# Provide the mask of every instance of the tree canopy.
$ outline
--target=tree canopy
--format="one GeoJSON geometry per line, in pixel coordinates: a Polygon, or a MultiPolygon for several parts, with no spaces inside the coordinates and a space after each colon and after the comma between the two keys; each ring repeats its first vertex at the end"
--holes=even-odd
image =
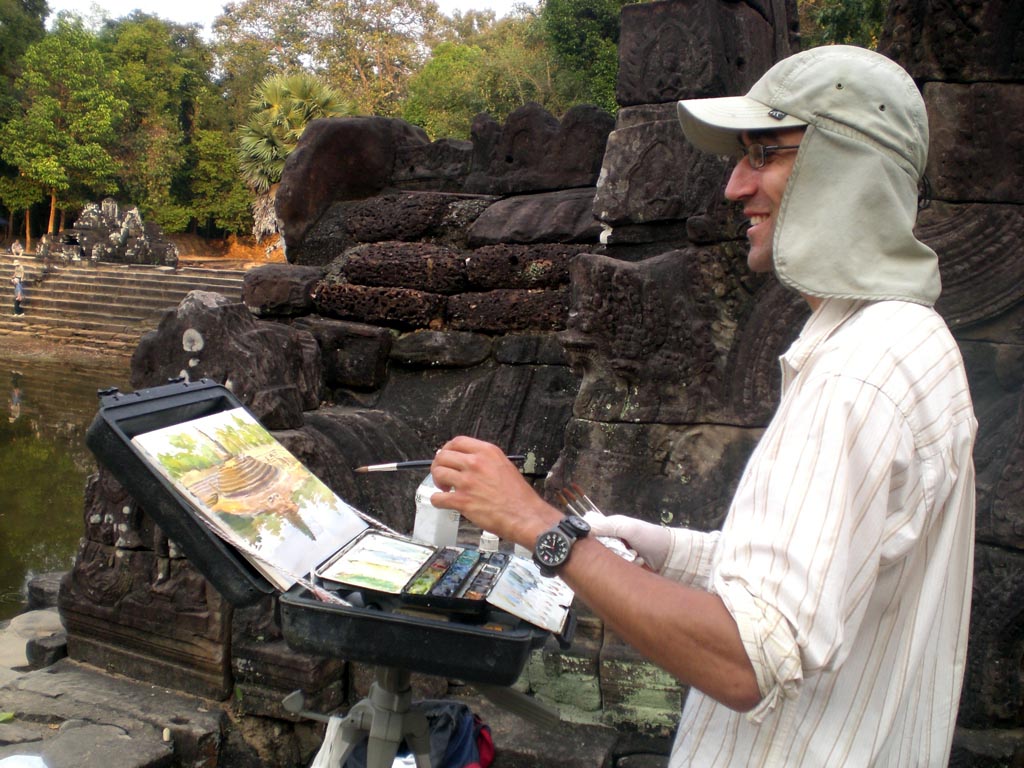
{"type": "Polygon", "coordinates": [[[52,230],[58,202],[78,202],[83,191],[101,195],[115,191],[117,167],[109,148],[115,136],[115,128],[128,105],[116,95],[119,84],[116,74],[107,71],[95,37],[86,31],[79,20],[61,16],[52,32],[26,49],[22,73],[14,84],[20,95],[20,112],[0,128],[0,151],[5,161],[18,169],[18,174],[49,194],[51,204],[48,231],[52,230]]]}
{"type": "MultiPolygon", "coordinates": [[[[137,11],[118,19],[60,14],[47,32],[45,0],[0,0],[0,205],[38,219],[36,231],[53,231],[57,211],[75,213],[84,203],[112,193],[170,232],[189,230],[208,235],[249,232],[255,209],[274,219],[266,198],[306,122],[319,116],[351,114],[398,116],[423,127],[432,138],[467,138],[474,116],[483,111],[500,121],[527,101],[537,102],[558,116],[577,103],[594,103],[614,113],[621,9],[636,0],[527,0],[501,20],[491,11],[466,11],[444,16],[434,0],[235,0],[226,3],[207,40],[195,24],[180,24],[137,11]],[[45,229],[40,225],[44,206],[50,211],[45,229]]],[[[840,42],[874,47],[880,32],[887,0],[798,0],[805,45],[840,42]]]]}

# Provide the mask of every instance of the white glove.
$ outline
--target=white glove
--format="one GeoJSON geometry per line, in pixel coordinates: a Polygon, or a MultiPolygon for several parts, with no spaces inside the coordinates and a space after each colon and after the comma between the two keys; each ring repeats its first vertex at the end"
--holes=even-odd
{"type": "Polygon", "coordinates": [[[661,571],[664,566],[670,550],[671,542],[671,531],[667,528],[624,515],[613,515],[607,516],[600,513],[588,512],[583,517],[591,527],[591,533],[599,537],[609,537],[620,539],[629,548],[635,551],[648,567],[657,572],[661,571]]]}

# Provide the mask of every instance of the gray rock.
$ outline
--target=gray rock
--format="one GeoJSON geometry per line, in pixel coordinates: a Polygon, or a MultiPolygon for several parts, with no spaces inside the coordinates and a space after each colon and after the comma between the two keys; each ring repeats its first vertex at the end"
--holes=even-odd
{"type": "Polygon", "coordinates": [[[312,120],[306,127],[296,147],[287,160],[276,196],[276,210],[289,254],[300,246],[308,230],[332,202],[365,198],[380,192],[391,183],[398,147],[405,145],[424,145],[430,143],[424,131],[401,120],[379,117],[350,117],[312,120]]]}
{"type": "Polygon", "coordinates": [[[468,242],[472,247],[500,243],[596,243],[600,232],[600,226],[593,213],[594,187],[511,197],[493,204],[482,213],[469,230],[468,242]]]}
{"type": "Polygon", "coordinates": [[[324,269],[313,267],[303,267],[295,265],[266,264],[247,271],[244,277],[242,299],[246,306],[258,316],[291,316],[307,314],[313,309],[312,293],[316,284],[324,275],[324,269]]]}
{"type": "Polygon", "coordinates": [[[26,655],[31,669],[40,669],[50,666],[59,660],[67,656],[67,634],[63,631],[40,638],[31,638],[26,645],[26,655]]]}

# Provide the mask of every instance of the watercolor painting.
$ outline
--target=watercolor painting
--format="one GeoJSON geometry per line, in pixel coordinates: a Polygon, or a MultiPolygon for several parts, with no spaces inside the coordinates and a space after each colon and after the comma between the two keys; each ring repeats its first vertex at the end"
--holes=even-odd
{"type": "Polygon", "coordinates": [[[285,590],[368,527],[357,511],[328,488],[243,408],[237,408],[135,436],[131,441],[146,459],[178,489],[213,530],[242,552],[277,588],[285,590]]]}
{"type": "Polygon", "coordinates": [[[434,547],[376,532],[368,532],[316,572],[321,579],[349,587],[364,588],[397,595],[437,551],[434,547]]]}

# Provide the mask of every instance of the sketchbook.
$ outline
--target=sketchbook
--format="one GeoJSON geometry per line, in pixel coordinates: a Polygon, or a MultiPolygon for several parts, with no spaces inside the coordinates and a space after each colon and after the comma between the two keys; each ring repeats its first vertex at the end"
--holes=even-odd
{"type": "Polygon", "coordinates": [[[468,547],[434,547],[397,534],[342,500],[269,433],[245,408],[234,408],[137,435],[130,440],[154,469],[166,478],[191,505],[199,519],[246,558],[274,587],[284,592],[313,574],[342,594],[358,588],[395,596],[402,601],[436,610],[469,611],[485,602],[546,630],[560,633],[567,619],[574,592],[560,579],[543,577],[531,561],[512,555],[480,552],[468,547]]]}

